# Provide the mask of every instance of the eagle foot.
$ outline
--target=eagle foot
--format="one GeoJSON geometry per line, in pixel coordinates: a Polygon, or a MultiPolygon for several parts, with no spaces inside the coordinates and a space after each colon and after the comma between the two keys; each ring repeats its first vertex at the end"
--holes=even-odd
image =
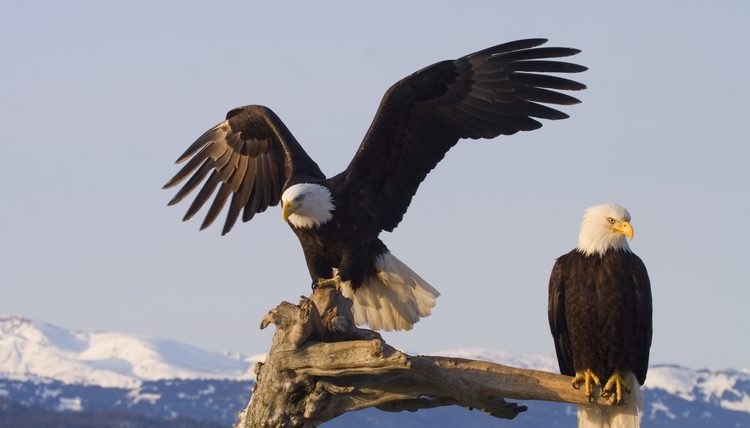
{"type": "Polygon", "coordinates": [[[624,380],[619,371],[615,371],[607,381],[602,391],[601,396],[607,399],[612,398],[611,403],[616,405],[623,403],[623,396],[622,391],[624,390],[630,394],[632,392],[630,387],[624,380]]]}
{"type": "Polygon", "coordinates": [[[340,276],[336,275],[331,278],[319,278],[313,283],[312,287],[313,289],[330,287],[340,291],[340,285],[341,283],[340,276]]]}
{"type": "Polygon", "coordinates": [[[576,389],[580,389],[583,383],[585,393],[590,403],[594,401],[593,390],[593,384],[601,388],[601,383],[599,378],[591,369],[587,369],[582,372],[578,372],[572,381],[572,386],[576,389]]]}

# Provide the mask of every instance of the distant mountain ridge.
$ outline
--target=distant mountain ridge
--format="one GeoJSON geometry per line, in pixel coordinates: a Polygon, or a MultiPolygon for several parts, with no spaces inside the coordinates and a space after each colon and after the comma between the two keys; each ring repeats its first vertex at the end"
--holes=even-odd
{"type": "Polygon", "coordinates": [[[256,358],[224,355],[207,351],[188,345],[172,341],[134,335],[104,332],[88,333],[68,330],[49,324],[32,321],[21,317],[0,317],[0,377],[19,380],[54,380],[71,384],[96,385],[104,387],[135,388],[143,382],[165,379],[220,379],[249,380],[254,379],[253,368],[256,358]]]}
{"type": "MultiPolygon", "coordinates": [[[[95,411],[133,412],[150,418],[168,420],[182,417],[227,425],[235,422],[236,414],[247,403],[254,378],[252,367],[262,356],[249,357],[220,354],[172,341],[118,333],[89,333],[73,331],[19,317],[0,317],[0,399],[48,410],[68,412],[95,411]]],[[[649,426],[711,427],[716,426],[750,427],[750,370],[695,370],[675,365],[658,365],[650,368],[644,393],[647,405],[644,417],[650,420],[649,426]]],[[[413,413],[391,414],[370,410],[345,415],[325,425],[332,427],[356,426],[448,427],[460,422],[460,426],[504,426],[505,422],[459,408],[445,408],[413,413]]],[[[435,354],[493,361],[507,365],[557,372],[557,362],[551,355],[515,353],[482,349],[455,349],[435,354]]],[[[555,403],[529,402],[530,411],[511,422],[514,427],[538,426],[543,421],[569,426],[574,417],[574,406],[555,403]]]]}

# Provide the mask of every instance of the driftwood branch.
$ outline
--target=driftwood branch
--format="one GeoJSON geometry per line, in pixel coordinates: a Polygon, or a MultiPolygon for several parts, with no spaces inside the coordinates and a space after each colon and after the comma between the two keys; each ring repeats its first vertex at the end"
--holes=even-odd
{"type": "Polygon", "coordinates": [[[348,412],[373,407],[386,411],[408,411],[452,405],[481,410],[495,417],[511,419],[527,408],[504,399],[542,400],[584,404],[589,403],[584,393],[572,388],[570,377],[540,371],[515,368],[489,362],[447,357],[407,355],[386,344],[376,332],[355,328],[351,314],[351,303],[332,288],[317,288],[309,298],[303,297],[297,306],[285,301],[268,313],[261,323],[261,329],[273,322],[277,327],[267,359],[255,367],[257,378],[251,401],[241,415],[237,428],[278,427],[314,427],[348,412]]]}

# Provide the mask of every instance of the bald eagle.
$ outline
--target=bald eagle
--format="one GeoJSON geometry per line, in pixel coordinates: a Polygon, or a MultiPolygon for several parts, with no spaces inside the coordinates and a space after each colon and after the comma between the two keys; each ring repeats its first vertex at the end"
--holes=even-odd
{"type": "Polygon", "coordinates": [[[177,160],[186,164],[164,187],[169,188],[189,178],[168,204],[177,204],[206,179],[183,219],[188,220],[215,194],[201,227],[206,228],[214,221],[231,195],[222,234],[229,232],[241,214],[246,223],[257,214],[281,202],[283,219],[288,222],[301,244],[314,287],[323,284],[338,286],[346,297],[352,299],[355,322],[379,330],[410,329],[420,318],[429,315],[439,292],[390,253],[378,236],[383,231],[393,231],[402,219],[420,183],[454,145],[462,138],[489,138],[537,129],[543,125],[534,118],[563,119],[568,115],[544,104],[570,105],[580,102],[576,98],[553,90],[582,90],[586,85],[557,76],[538,73],[577,73],[587,69],[582,66],[550,59],[578,54],[579,50],[568,48],[540,47],[546,39],[527,39],[502,44],[453,60],[442,61],[424,68],[394,84],[385,94],[373,121],[349,166],[337,175],[326,177],[274,112],[266,107],[253,105],[236,108],[228,112],[226,119],[200,136],[177,160]]]}
{"type": "Polygon", "coordinates": [[[632,394],[625,405],[604,409],[592,406],[579,406],[579,427],[639,427],[638,407],[641,400],[639,388],[646,380],[652,334],[652,304],[650,283],[646,268],[640,258],[631,251],[626,238],[633,238],[630,212],[618,205],[606,204],[587,209],[582,220],[577,248],[557,259],[552,270],[549,286],[548,314],[561,374],[574,376],[573,385],[576,389],[583,386],[586,394],[592,401],[594,384],[601,389],[601,394],[615,404],[623,404],[623,390],[632,394]]]}

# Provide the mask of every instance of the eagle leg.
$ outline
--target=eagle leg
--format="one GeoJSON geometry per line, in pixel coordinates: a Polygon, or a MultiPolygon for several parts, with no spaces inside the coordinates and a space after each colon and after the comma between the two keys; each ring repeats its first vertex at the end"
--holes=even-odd
{"type": "Polygon", "coordinates": [[[584,386],[584,390],[590,403],[594,401],[593,392],[593,385],[597,385],[601,389],[601,385],[599,377],[590,369],[587,369],[582,372],[577,372],[575,377],[573,378],[572,383],[573,388],[580,389],[582,383],[584,386]]]}
{"type": "Polygon", "coordinates": [[[341,282],[339,275],[335,275],[330,278],[318,278],[313,284],[313,290],[320,287],[323,288],[328,287],[332,287],[339,291],[341,282]]]}
{"type": "Polygon", "coordinates": [[[632,392],[630,387],[624,380],[622,376],[617,369],[610,377],[602,390],[601,396],[608,399],[614,394],[613,404],[619,404],[623,401],[623,397],[622,392],[624,390],[630,393],[632,392]]]}

